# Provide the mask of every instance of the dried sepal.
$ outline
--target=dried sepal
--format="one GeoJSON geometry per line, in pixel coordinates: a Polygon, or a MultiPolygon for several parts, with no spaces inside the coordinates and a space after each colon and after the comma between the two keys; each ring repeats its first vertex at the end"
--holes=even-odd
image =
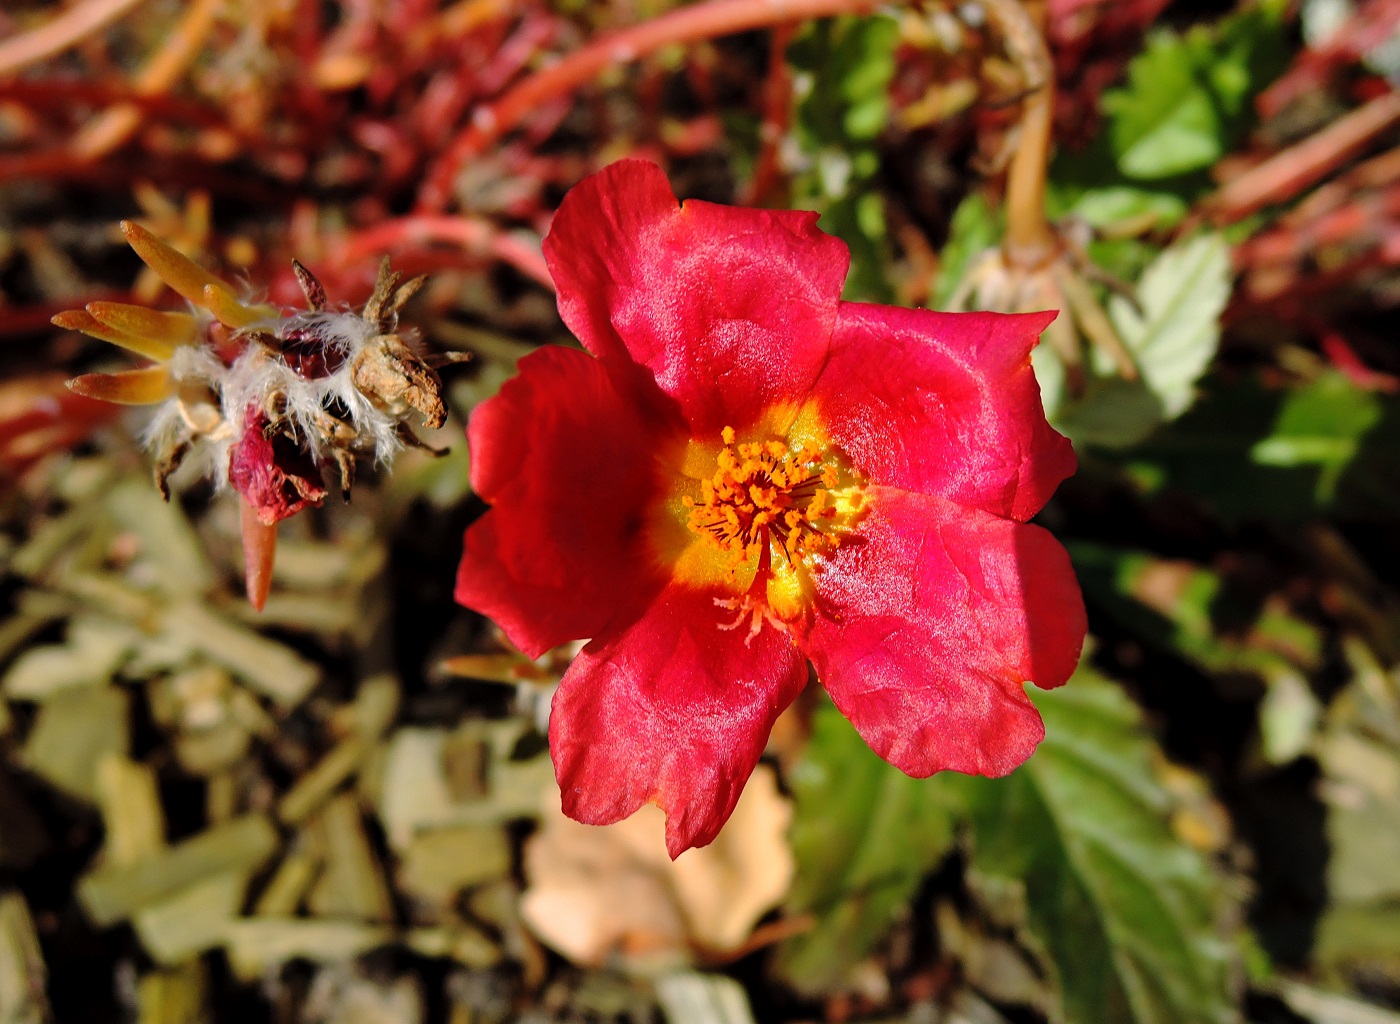
{"type": "Polygon", "coordinates": [[[293,258],[292,263],[294,275],[307,301],[308,309],[318,312],[327,308],[328,300],[324,288],[317,278],[302,264],[293,258]]]}
{"type": "Polygon", "coordinates": [[[155,452],[155,463],[153,469],[153,480],[163,500],[169,502],[171,495],[168,479],[180,468],[191,449],[191,443],[181,438],[175,438],[155,452]]]}
{"type": "Polygon", "coordinates": [[[409,409],[419,412],[425,425],[433,429],[443,426],[448,412],[441,396],[441,379],[398,335],[384,334],[371,339],[354,359],[351,372],[355,387],[379,409],[396,418],[405,415],[409,409]]]}
{"type": "Polygon", "coordinates": [[[387,255],[381,264],[374,289],[362,312],[362,316],[384,333],[392,331],[397,321],[398,314],[407,303],[426,283],[426,276],[419,275],[400,284],[403,275],[392,270],[387,255]]]}
{"type": "Polygon", "coordinates": [[[66,382],[67,386],[76,393],[86,397],[124,405],[147,405],[159,403],[174,396],[174,386],[166,367],[161,365],[114,373],[92,373],[81,375],[66,382]]]}

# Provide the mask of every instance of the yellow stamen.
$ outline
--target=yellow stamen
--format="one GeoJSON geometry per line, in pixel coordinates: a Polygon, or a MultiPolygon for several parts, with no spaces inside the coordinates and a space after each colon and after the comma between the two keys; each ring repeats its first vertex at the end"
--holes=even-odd
{"type": "Polygon", "coordinates": [[[736,444],[736,431],[728,426],[720,433],[725,446],[718,454],[714,474],[700,481],[700,496],[681,499],[689,510],[687,526],[725,552],[734,568],[758,555],[763,556],[772,545],[789,562],[813,555],[829,553],[839,545],[839,536],[828,527],[837,510],[829,503],[829,489],[839,476],[837,469],[822,462],[821,453],[807,445],[794,449],[777,440],[736,444]]]}

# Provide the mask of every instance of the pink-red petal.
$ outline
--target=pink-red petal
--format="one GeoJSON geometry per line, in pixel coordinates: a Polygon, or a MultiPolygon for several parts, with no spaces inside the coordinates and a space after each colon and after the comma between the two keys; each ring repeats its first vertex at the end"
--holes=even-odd
{"type": "Polygon", "coordinates": [[[544,254],[557,287],[562,319],[590,351],[600,355],[626,355],[649,370],[663,391],[678,401],[696,437],[717,434],[725,425],[740,429],[752,423],[774,403],[804,399],[825,359],[850,256],[842,242],[817,230],[814,213],[737,208],[693,200],[679,205],[662,170],[642,160],[621,160],[583,181],[566,196],[544,241],[544,254]]]}
{"type": "Polygon", "coordinates": [[[1028,356],[1053,313],[1010,315],[983,313],[955,314],[842,302],[827,366],[815,388],[824,422],[857,469],[875,483],[947,498],[960,504],[1025,521],[1035,514],[1077,464],[1069,442],[1048,425],[1028,356]]]}
{"type": "Polygon", "coordinates": [[[731,813],[761,753],[776,718],[804,687],[808,668],[787,634],[768,625],[749,641],[747,621],[735,630],[719,628],[735,615],[716,606],[712,594],[675,584],[668,587],[636,623],[607,641],[594,641],[573,661],[554,699],[550,724],[550,744],[566,815],[588,824],[608,824],[629,816],[648,800],[659,805],[667,814],[667,846],[672,856],[712,841],[731,813]]]}
{"type": "Polygon", "coordinates": [[[642,514],[658,485],[658,453],[674,443],[680,424],[667,422],[645,395],[634,392],[600,360],[575,349],[550,346],[522,359],[519,374],[473,413],[469,427],[473,489],[495,507],[467,530],[456,588],[456,600],[494,619],[520,648],[532,657],[566,641],[606,635],[611,623],[632,621],[665,581],[642,544],[642,514]]]}
{"type": "Polygon", "coordinates": [[[818,575],[816,611],[799,642],[838,707],[879,755],[912,776],[922,777],[944,769],[994,776],[1006,774],[1027,759],[1043,736],[1042,720],[1022,688],[1027,680],[1046,688],[1063,684],[1076,666],[1086,629],[1084,605],[1065,550],[1046,530],[959,506],[942,498],[872,487],[866,517],[818,575]]]}

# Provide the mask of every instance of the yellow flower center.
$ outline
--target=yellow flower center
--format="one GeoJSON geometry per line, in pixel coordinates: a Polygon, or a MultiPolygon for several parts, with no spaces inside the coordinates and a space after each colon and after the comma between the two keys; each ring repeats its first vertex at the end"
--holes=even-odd
{"type": "Polygon", "coordinates": [[[688,528],[726,553],[731,565],[743,564],[759,554],[762,572],[771,545],[790,563],[807,555],[830,552],[840,544],[840,537],[829,529],[839,512],[831,497],[840,477],[837,466],[823,463],[821,451],[808,444],[792,447],[782,441],[772,440],[736,444],[735,430],[727,426],[722,433],[724,446],[718,454],[713,475],[700,481],[700,497],[686,496],[681,501],[688,510],[688,528]]]}

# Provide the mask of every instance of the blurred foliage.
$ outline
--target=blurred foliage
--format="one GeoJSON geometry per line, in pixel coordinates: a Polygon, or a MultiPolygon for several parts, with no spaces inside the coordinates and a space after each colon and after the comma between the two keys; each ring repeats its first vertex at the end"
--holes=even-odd
{"type": "Polygon", "coordinates": [[[877,757],[835,707],[824,701],[813,718],[813,734],[801,760],[789,773],[797,808],[791,839],[800,868],[787,904],[791,912],[815,914],[815,929],[786,943],[776,966],[799,990],[820,992],[871,951],[905,909],[921,881],[950,848],[953,837],[948,793],[927,781],[909,778],[877,757]]]}
{"type": "Polygon", "coordinates": [[[1179,840],[1170,827],[1171,797],[1154,775],[1155,746],[1142,730],[1140,713],[1113,683],[1082,670],[1062,689],[1035,695],[1046,724],[1046,738],[1036,756],[1004,782],[975,779],[966,784],[972,827],[972,869],[998,900],[1022,902],[1026,927],[1049,959],[1065,1020],[1076,1024],[1103,1021],[1167,1022],[1187,1019],[1222,1023],[1236,1018],[1232,987],[1229,891],[1205,857],[1179,840]]]}
{"type": "Polygon", "coordinates": [[[795,73],[796,114],[793,134],[804,168],[792,178],[792,205],[821,212],[823,229],[842,238],[851,247],[852,265],[846,288],[847,299],[889,302],[893,293],[886,271],[890,255],[882,196],[876,184],[880,158],[876,143],[890,116],[889,85],[895,70],[894,48],[899,32],[894,18],[881,15],[865,18],[836,18],[808,24],[789,47],[788,56],[795,73]]]}

